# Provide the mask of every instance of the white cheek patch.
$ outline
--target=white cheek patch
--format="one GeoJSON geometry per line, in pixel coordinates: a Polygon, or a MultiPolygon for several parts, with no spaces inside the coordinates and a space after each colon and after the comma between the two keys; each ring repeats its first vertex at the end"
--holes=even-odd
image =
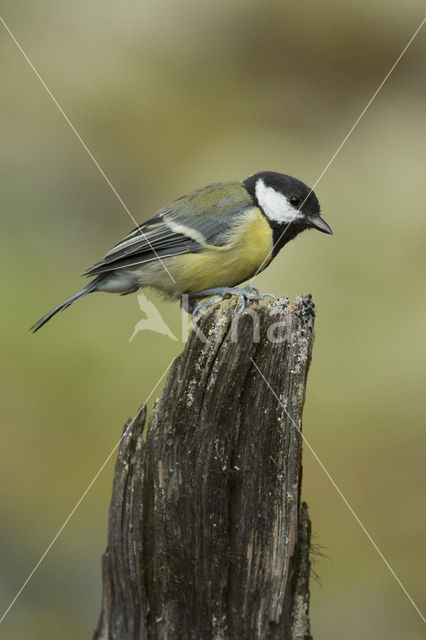
{"type": "Polygon", "coordinates": [[[256,196],[260,206],[269,220],[280,223],[287,224],[295,220],[302,219],[303,215],[296,208],[291,205],[286,196],[281,193],[276,191],[273,187],[269,187],[265,185],[262,179],[259,179],[256,184],[256,196]]]}

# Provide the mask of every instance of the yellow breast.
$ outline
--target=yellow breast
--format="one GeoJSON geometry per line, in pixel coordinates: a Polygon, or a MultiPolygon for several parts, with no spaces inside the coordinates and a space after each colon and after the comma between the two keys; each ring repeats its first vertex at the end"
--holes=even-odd
{"type": "Polygon", "coordinates": [[[253,207],[245,212],[239,219],[233,231],[228,234],[229,242],[219,248],[205,243],[199,252],[167,258],[164,263],[176,281],[173,285],[171,278],[164,274],[168,280],[162,280],[162,289],[170,295],[176,296],[186,292],[193,292],[211,288],[237,285],[251,277],[265,260],[269,260],[273,245],[271,228],[267,221],[258,209],[253,207]]]}

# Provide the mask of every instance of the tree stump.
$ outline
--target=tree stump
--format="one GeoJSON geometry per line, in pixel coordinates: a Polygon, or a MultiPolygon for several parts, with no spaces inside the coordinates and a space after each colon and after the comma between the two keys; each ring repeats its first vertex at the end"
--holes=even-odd
{"type": "Polygon", "coordinates": [[[301,504],[302,452],[301,422],[307,376],[313,343],[314,306],[310,296],[300,297],[292,304],[284,297],[260,307],[254,305],[238,315],[232,304],[201,319],[198,335],[193,330],[182,354],[175,359],[160,398],[155,402],[147,427],[145,406],[125,426],[116,464],[109,517],[108,548],[103,557],[103,588],[102,609],[94,640],[238,640],[309,640],[310,523],[306,504],[301,504]]]}

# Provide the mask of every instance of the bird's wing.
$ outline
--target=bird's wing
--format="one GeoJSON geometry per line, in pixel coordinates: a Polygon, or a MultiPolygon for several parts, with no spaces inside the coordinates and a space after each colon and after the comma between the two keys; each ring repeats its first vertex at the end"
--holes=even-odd
{"type": "Polygon", "coordinates": [[[168,207],[159,210],[151,219],[137,227],[92,267],[86,271],[85,275],[92,276],[116,269],[139,265],[160,258],[198,251],[202,245],[222,246],[228,242],[227,236],[239,215],[245,210],[253,205],[251,198],[241,183],[223,183],[209,186],[178,199],[168,207]]]}

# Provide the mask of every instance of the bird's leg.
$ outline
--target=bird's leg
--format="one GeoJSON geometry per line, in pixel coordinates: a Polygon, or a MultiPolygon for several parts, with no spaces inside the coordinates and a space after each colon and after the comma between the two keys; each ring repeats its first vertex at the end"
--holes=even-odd
{"type": "Polygon", "coordinates": [[[258,290],[250,284],[243,288],[235,287],[220,287],[204,290],[197,292],[192,292],[188,294],[188,304],[186,310],[191,313],[194,320],[204,311],[210,306],[234,295],[238,296],[239,302],[238,313],[244,309],[246,301],[258,301],[268,297],[276,297],[270,293],[259,294],[258,290]],[[208,296],[215,296],[202,302],[195,306],[191,305],[191,300],[195,301],[208,296]]]}

